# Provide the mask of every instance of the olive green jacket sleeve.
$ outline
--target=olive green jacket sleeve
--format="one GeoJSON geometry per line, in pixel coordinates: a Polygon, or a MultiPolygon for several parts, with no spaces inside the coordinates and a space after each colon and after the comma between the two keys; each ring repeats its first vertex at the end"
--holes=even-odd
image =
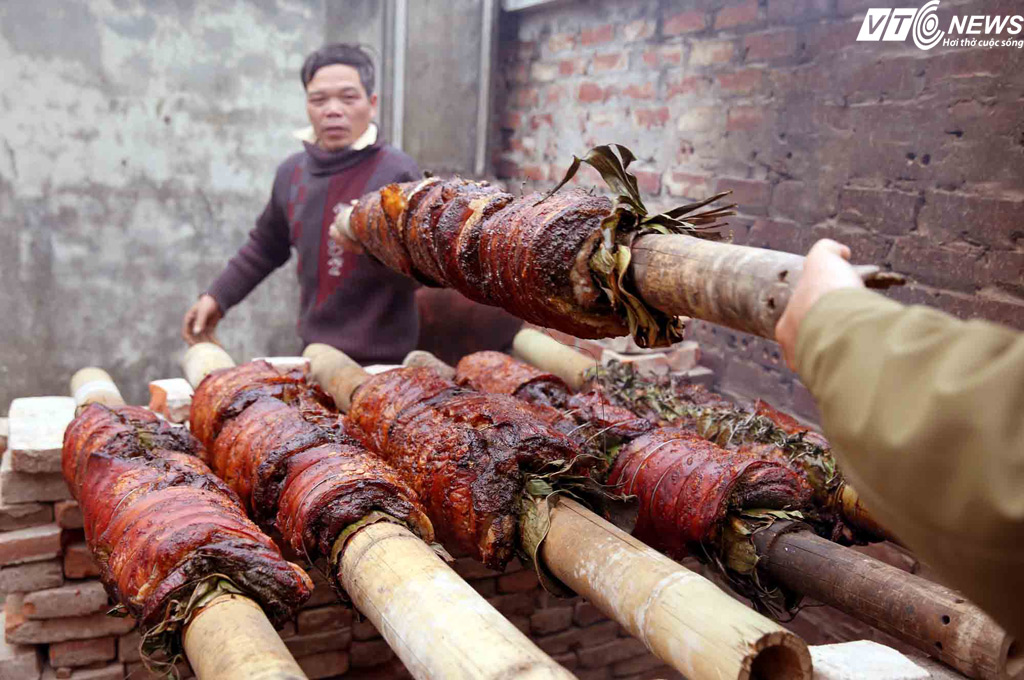
{"type": "Polygon", "coordinates": [[[797,371],[820,405],[823,428],[844,473],[874,515],[947,581],[996,618],[1012,634],[1024,638],[1024,334],[983,321],[964,322],[927,307],[905,306],[863,289],[842,289],[823,296],[807,314],[799,330],[796,352],[797,371]]]}

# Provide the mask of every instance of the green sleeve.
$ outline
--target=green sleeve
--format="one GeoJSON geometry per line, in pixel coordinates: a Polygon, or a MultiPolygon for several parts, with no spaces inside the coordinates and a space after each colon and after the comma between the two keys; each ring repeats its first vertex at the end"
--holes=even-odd
{"type": "Polygon", "coordinates": [[[799,374],[820,404],[824,429],[845,475],[880,521],[953,585],[989,612],[1012,633],[1024,637],[1024,334],[983,321],[964,322],[927,307],[906,307],[864,289],[842,289],[823,296],[805,317],[799,332],[795,357],[799,374]]]}

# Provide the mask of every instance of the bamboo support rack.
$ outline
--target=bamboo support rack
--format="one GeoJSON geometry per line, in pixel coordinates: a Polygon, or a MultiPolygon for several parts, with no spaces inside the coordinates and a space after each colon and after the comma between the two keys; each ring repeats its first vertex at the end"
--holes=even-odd
{"type": "MultiPolygon", "coordinates": [[[[979,608],[945,587],[897,569],[845,547],[818,537],[808,530],[786,533],[781,538],[773,528],[754,543],[763,561],[762,569],[784,586],[845,612],[941,660],[969,677],[1004,680],[1024,675],[1024,653],[1015,651],[1014,640],[979,608]]],[[[525,329],[518,334],[513,345],[522,359],[562,378],[574,374],[582,380],[582,370],[593,366],[593,361],[541,332],[525,329]]],[[[855,519],[858,526],[880,536],[889,533],[874,521],[862,505],[855,489],[846,485],[841,499],[846,517],[855,519]]]]}
{"type": "MultiPolygon", "coordinates": [[[[550,531],[540,554],[545,566],[569,587],[589,600],[646,645],[656,655],[693,680],[735,678],[739,680],[758,678],[762,680],[811,678],[811,661],[806,645],[799,637],[742,605],[701,576],[690,571],[624,533],[577,504],[563,500],[551,512],[550,531]]],[[[339,351],[323,345],[311,345],[303,355],[311,359],[310,374],[346,410],[356,388],[370,377],[356,363],[339,351]]]]}
{"type": "MultiPolygon", "coordinates": [[[[259,605],[250,599],[235,595],[226,595],[214,599],[195,613],[185,628],[182,640],[186,655],[198,680],[305,680],[306,676],[288,650],[259,605]]],[[[112,407],[126,404],[108,372],[100,368],[90,367],[79,370],[71,379],[71,390],[80,408],[92,403],[100,403],[112,407]]]]}
{"type": "MultiPolygon", "coordinates": [[[[439,558],[431,548],[404,526],[387,521],[367,525],[349,537],[340,556],[337,577],[357,608],[372,622],[415,678],[516,679],[531,680],[564,679],[574,677],[542,651],[439,558]]],[[[222,349],[206,342],[191,347],[182,366],[194,387],[212,370],[234,366],[233,359],[222,349]]],[[[304,355],[312,359],[311,374],[314,378],[323,363],[322,351],[330,360],[337,351],[325,346],[311,346],[304,355]]],[[[344,361],[330,364],[339,376],[351,377],[364,373],[358,365],[342,355],[344,361]]],[[[330,385],[341,384],[336,378],[330,385]]]]}
{"type": "MultiPolygon", "coordinates": [[[[775,338],[775,326],[787,305],[794,287],[802,272],[804,257],[789,253],[707,240],[685,235],[650,235],[638,238],[632,247],[631,271],[641,297],[647,304],[667,314],[699,319],[770,339],[775,338]]],[[[903,277],[870,265],[854,267],[868,287],[883,288],[904,283],[903,277]]]]}

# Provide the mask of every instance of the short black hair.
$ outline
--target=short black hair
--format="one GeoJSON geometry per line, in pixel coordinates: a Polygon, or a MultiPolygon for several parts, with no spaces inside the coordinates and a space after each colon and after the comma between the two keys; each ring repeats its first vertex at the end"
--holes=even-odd
{"type": "Polygon", "coordinates": [[[312,53],[307,57],[301,69],[300,76],[305,89],[319,68],[335,64],[343,64],[353,67],[357,72],[368,97],[373,93],[375,70],[373,60],[361,46],[353,44],[336,43],[323,46],[312,53]]]}

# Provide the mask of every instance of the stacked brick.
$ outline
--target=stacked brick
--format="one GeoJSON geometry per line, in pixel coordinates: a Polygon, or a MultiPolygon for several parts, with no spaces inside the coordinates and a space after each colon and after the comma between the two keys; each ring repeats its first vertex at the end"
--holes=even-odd
{"type": "MultiPolygon", "coordinates": [[[[881,264],[914,277],[914,284],[892,294],[904,302],[924,302],[960,316],[977,316],[1024,328],[1024,194],[1021,182],[1024,133],[1018,100],[1024,90],[1024,50],[937,47],[926,52],[907,42],[856,42],[865,10],[874,4],[865,0],[599,0],[567,2],[507,16],[514,23],[502,35],[500,67],[502,100],[496,111],[495,171],[512,186],[546,189],[561,177],[570,158],[597,143],[620,142],[636,152],[638,185],[656,209],[730,189],[741,214],[729,221],[735,242],[802,253],[821,236],[848,242],[858,261],[881,264]]],[[[760,395],[811,420],[817,417],[808,393],[785,367],[774,344],[702,323],[692,323],[690,334],[727,391],[760,395]]],[[[950,14],[1012,14],[1010,2],[965,0],[944,11],[942,23],[948,25],[950,14]]],[[[596,172],[580,173],[581,183],[598,185],[596,172]]]]}

